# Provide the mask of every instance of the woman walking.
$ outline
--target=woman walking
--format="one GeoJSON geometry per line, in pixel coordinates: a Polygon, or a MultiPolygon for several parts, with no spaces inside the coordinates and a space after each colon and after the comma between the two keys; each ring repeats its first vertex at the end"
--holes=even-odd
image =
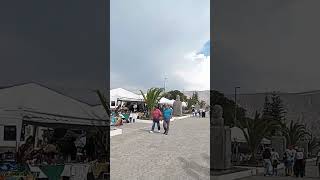
{"type": "Polygon", "coordinates": [[[283,157],[283,161],[285,168],[285,176],[291,176],[292,174],[292,170],[291,172],[292,166],[292,164],[290,156],[289,149],[287,149],[284,154],[283,157]]]}
{"type": "Polygon", "coordinates": [[[150,132],[151,133],[155,132],[154,131],[155,126],[157,123],[158,129],[159,134],[160,132],[160,119],[162,115],[162,113],[158,107],[155,107],[155,108],[152,112],[153,123],[152,128],[150,132]]]}

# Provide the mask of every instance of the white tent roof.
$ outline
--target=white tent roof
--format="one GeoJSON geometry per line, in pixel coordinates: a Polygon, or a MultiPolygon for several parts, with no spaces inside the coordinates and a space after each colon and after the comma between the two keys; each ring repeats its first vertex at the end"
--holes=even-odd
{"type": "Polygon", "coordinates": [[[26,117],[29,121],[33,121],[39,123],[61,123],[66,124],[89,125],[103,125],[100,124],[102,117],[101,117],[95,113],[93,107],[89,105],[50,89],[44,86],[34,83],[29,83],[27,84],[19,85],[6,88],[0,89],[0,119],[4,118],[8,116],[13,117],[17,117],[22,115],[26,117]]]}
{"type": "MultiPolygon", "coordinates": [[[[233,127],[232,129],[231,127],[231,141],[234,142],[238,142],[245,143],[247,142],[243,133],[241,129],[237,127],[233,127]]],[[[261,142],[263,144],[270,144],[271,142],[271,141],[265,138],[263,138],[261,142]]],[[[244,130],[247,132],[247,129],[244,130]]]]}
{"type": "Polygon", "coordinates": [[[187,103],[186,102],[182,102],[182,107],[187,107],[187,103]]]}
{"type": "Polygon", "coordinates": [[[175,100],[170,100],[164,97],[162,97],[159,102],[161,104],[166,104],[173,105],[174,101],[175,100]]]}
{"type": "MultiPolygon", "coordinates": [[[[170,100],[164,97],[162,97],[159,102],[161,104],[167,104],[172,106],[175,101],[176,100],[170,100]]],[[[186,102],[182,102],[182,107],[187,107],[187,106],[186,102]]]]}
{"type": "Polygon", "coordinates": [[[143,97],[142,96],[129,91],[122,88],[118,88],[110,90],[110,99],[116,101],[116,100],[133,101],[143,101],[143,97]]]}

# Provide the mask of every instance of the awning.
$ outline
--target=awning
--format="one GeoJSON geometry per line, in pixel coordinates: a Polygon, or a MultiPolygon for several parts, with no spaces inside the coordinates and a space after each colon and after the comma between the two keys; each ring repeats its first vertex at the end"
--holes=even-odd
{"type": "MultiPolygon", "coordinates": [[[[231,141],[234,142],[246,143],[247,142],[242,130],[238,127],[235,127],[231,128],[231,141]]],[[[271,141],[265,138],[263,138],[261,142],[263,144],[271,144],[271,141]]],[[[247,129],[244,130],[247,131],[247,129]]]]}
{"type": "Polygon", "coordinates": [[[108,124],[106,119],[90,118],[85,118],[69,116],[39,112],[27,110],[20,110],[20,113],[22,117],[23,122],[26,124],[36,125],[45,127],[62,128],[77,128],[82,129],[90,127],[102,127],[106,128],[110,124],[108,124]]]}
{"type": "Polygon", "coordinates": [[[121,100],[124,101],[143,101],[143,97],[142,97],[139,95],[129,91],[122,88],[118,88],[110,90],[110,100],[113,101],[121,100]]]}

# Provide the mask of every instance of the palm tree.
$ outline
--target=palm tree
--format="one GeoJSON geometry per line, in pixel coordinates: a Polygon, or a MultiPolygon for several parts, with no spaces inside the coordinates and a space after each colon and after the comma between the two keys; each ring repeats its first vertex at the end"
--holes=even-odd
{"type": "Polygon", "coordinates": [[[153,108],[158,104],[160,100],[165,94],[164,93],[163,94],[164,90],[163,88],[152,88],[147,91],[147,94],[144,94],[143,91],[140,90],[141,93],[143,97],[148,110],[148,111],[149,116],[151,111],[152,113],[153,108]]]}
{"type": "Polygon", "coordinates": [[[305,125],[301,124],[300,124],[297,122],[293,122],[293,120],[291,120],[290,125],[283,128],[283,134],[285,137],[288,145],[295,145],[304,138],[308,136],[309,134],[307,130],[306,129],[305,125]]]}
{"type": "MultiPolygon", "coordinates": [[[[91,131],[90,132],[91,136],[88,141],[89,141],[86,146],[90,151],[89,154],[94,158],[106,158],[103,156],[105,156],[109,153],[108,150],[110,148],[108,148],[110,144],[108,136],[109,130],[103,127],[95,127],[95,130],[91,131]]],[[[110,124],[110,111],[109,104],[106,98],[100,90],[95,90],[96,94],[97,94],[102,105],[107,115],[106,122],[108,128],[110,124]]]]}
{"type": "Polygon", "coordinates": [[[273,121],[268,121],[261,118],[259,113],[257,112],[255,113],[255,117],[254,119],[248,118],[239,119],[238,123],[237,121],[237,126],[241,129],[244,135],[248,145],[249,150],[252,156],[251,157],[251,162],[254,162],[256,159],[256,155],[260,144],[263,139],[263,138],[267,138],[275,128],[277,124],[273,121]]]}
{"type": "Polygon", "coordinates": [[[317,138],[312,135],[312,133],[310,133],[310,137],[308,141],[308,149],[310,153],[311,151],[311,153],[317,148],[320,146],[320,144],[317,138]]]}

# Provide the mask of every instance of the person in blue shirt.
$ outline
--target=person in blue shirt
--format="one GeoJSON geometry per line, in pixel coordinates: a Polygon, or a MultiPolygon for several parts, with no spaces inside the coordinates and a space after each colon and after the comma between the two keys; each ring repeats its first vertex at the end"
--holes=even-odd
{"type": "Polygon", "coordinates": [[[165,107],[163,111],[163,127],[165,131],[164,134],[167,135],[168,135],[169,128],[170,122],[171,117],[172,119],[172,109],[167,105],[165,105],[165,107]]]}

